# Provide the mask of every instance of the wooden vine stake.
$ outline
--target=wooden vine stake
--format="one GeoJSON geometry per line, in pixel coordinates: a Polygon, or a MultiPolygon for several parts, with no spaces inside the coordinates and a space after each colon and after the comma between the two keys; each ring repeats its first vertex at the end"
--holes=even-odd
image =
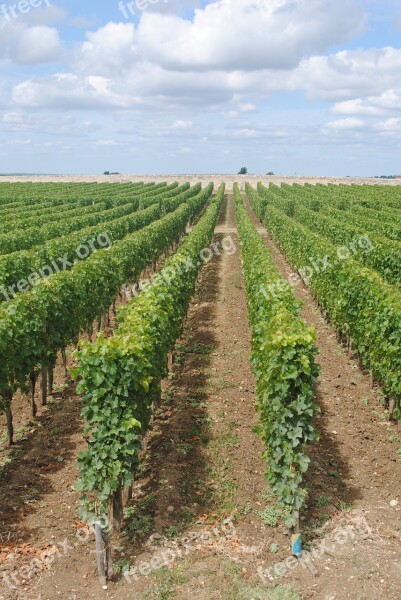
{"type": "Polygon", "coordinates": [[[42,367],[41,370],[41,400],[42,406],[46,406],[47,404],[47,398],[48,376],[48,368],[46,367],[42,367]]]}
{"type": "Polygon", "coordinates": [[[298,510],[294,510],[292,514],[294,525],[290,528],[291,542],[291,546],[292,554],[297,557],[300,557],[302,553],[302,545],[300,531],[300,516],[298,510]]]}
{"type": "Polygon", "coordinates": [[[393,396],[389,401],[389,420],[393,420],[396,406],[396,400],[393,396]]]}
{"type": "Polygon", "coordinates": [[[100,328],[104,331],[108,326],[108,313],[106,312],[102,314],[101,319],[101,323],[100,328]]]}
{"type": "Polygon", "coordinates": [[[97,565],[98,571],[99,581],[103,589],[107,589],[107,584],[105,552],[105,547],[102,529],[100,523],[96,521],[95,526],[95,531],[96,553],[97,565]]]}
{"type": "Polygon", "coordinates": [[[162,402],[162,397],[161,388],[160,383],[156,392],[154,403],[155,408],[159,408],[161,406],[162,402]]]}
{"type": "Polygon", "coordinates": [[[61,351],[63,366],[65,379],[66,378],[67,380],[68,376],[67,361],[66,351],[67,350],[63,349],[61,351]]]}
{"type": "Polygon", "coordinates": [[[4,392],[5,410],[6,415],[7,431],[9,444],[11,447],[14,443],[14,437],[13,416],[11,407],[13,396],[12,390],[9,388],[4,392]]]}
{"type": "Polygon", "coordinates": [[[174,352],[169,352],[167,358],[167,368],[170,373],[175,362],[175,356],[174,352]]]}
{"type": "Polygon", "coordinates": [[[118,489],[115,493],[112,498],[112,516],[113,528],[118,534],[121,530],[123,521],[123,489],[121,484],[118,489]]]}
{"type": "Polygon", "coordinates": [[[30,373],[31,391],[31,409],[33,418],[35,418],[37,413],[37,406],[35,400],[35,391],[37,379],[37,375],[34,371],[30,373]]]}
{"type": "Polygon", "coordinates": [[[124,503],[127,504],[132,498],[132,482],[124,487],[124,503]]]}
{"type": "Polygon", "coordinates": [[[112,559],[112,549],[111,545],[110,538],[107,532],[103,531],[102,533],[103,537],[103,541],[105,546],[106,571],[107,578],[110,579],[113,577],[114,573],[114,569],[112,559]]]}
{"type": "Polygon", "coordinates": [[[293,520],[295,521],[295,525],[291,529],[291,549],[292,553],[299,561],[303,561],[304,563],[310,571],[314,578],[318,576],[317,570],[315,567],[309,557],[304,558],[303,553],[302,544],[300,530],[300,518],[299,511],[295,510],[293,512],[293,520]]]}
{"type": "Polygon", "coordinates": [[[51,367],[48,371],[48,394],[51,395],[53,391],[54,383],[54,369],[52,368],[51,367]]]}

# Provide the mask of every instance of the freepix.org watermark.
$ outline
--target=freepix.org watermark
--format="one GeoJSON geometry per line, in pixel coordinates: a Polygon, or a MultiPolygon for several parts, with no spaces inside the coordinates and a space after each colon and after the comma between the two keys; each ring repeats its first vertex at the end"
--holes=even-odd
{"type": "Polygon", "coordinates": [[[235,254],[237,250],[235,243],[231,236],[227,236],[220,240],[212,243],[210,247],[202,249],[199,254],[198,261],[193,262],[190,256],[185,258],[185,265],[166,266],[149,278],[141,280],[133,285],[127,285],[123,287],[121,291],[125,293],[128,298],[138,295],[152,285],[159,285],[165,282],[172,284],[175,278],[194,269],[198,268],[203,264],[209,263],[214,257],[219,256],[223,253],[230,255],[235,254]]]}
{"type": "MultiPolygon", "coordinates": [[[[14,553],[10,552],[3,565],[9,563],[9,569],[3,572],[0,581],[9,590],[18,594],[18,598],[22,598],[24,586],[33,579],[43,573],[52,569],[57,560],[74,552],[78,546],[86,544],[93,541],[94,537],[94,526],[87,524],[81,526],[77,529],[73,538],[65,538],[62,540],[48,544],[46,548],[38,553],[38,556],[32,559],[26,564],[16,569],[13,563],[14,553]]],[[[109,531],[111,526],[107,517],[101,517],[101,523],[104,530],[109,531]]],[[[30,594],[29,599],[33,597],[30,594]]],[[[0,595],[0,599],[4,597],[0,595]]]]}
{"type": "Polygon", "coordinates": [[[140,11],[142,12],[148,9],[150,5],[155,5],[159,3],[163,3],[167,4],[169,0],[133,0],[126,3],[122,1],[119,2],[118,7],[119,11],[123,14],[124,18],[128,20],[136,15],[136,11],[140,11]]]}
{"type": "Polygon", "coordinates": [[[274,297],[288,290],[291,286],[295,287],[303,283],[308,286],[315,275],[321,274],[339,266],[342,262],[353,259],[357,260],[359,254],[368,254],[374,250],[374,246],[368,235],[365,234],[357,237],[347,245],[338,247],[336,253],[336,257],[334,258],[327,256],[310,258],[310,263],[298,269],[297,272],[293,272],[285,279],[281,278],[267,287],[262,286],[261,291],[267,299],[274,297]]]}
{"type": "Polygon", "coordinates": [[[50,264],[44,265],[35,272],[33,272],[25,278],[8,287],[0,286],[0,295],[7,301],[11,301],[19,293],[27,292],[33,287],[40,283],[42,279],[47,278],[55,274],[68,270],[81,260],[86,260],[92,254],[101,249],[109,249],[112,245],[112,241],[107,232],[102,232],[97,236],[89,240],[84,244],[82,244],[75,249],[75,255],[71,258],[68,252],[57,259],[50,261],[50,264]]]}
{"type": "Polygon", "coordinates": [[[343,546],[356,543],[360,540],[373,539],[373,531],[365,517],[361,515],[351,515],[345,519],[345,523],[337,527],[309,551],[304,551],[298,559],[292,556],[283,561],[270,565],[259,565],[257,572],[260,579],[264,585],[274,582],[282,578],[288,577],[295,570],[301,568],[311,570],[313,566],[323,561],[326,555],[333,555],[343,546]]]}
{"type": "Polygon", "coordinates": [[[194,532],[190,532],[183,538],[176,540],[175,544],[165,548],[156,553],[147,561],[143,561],[137,566],[124,570],[123,574],[127,582],[132,585],[142,577],[148,577],[153,571],[172,566],[177,561],[186,557],[195,552],[211,546],[213,547],[216,543],[235,538],[237,535],[235,527],[233,523],[233,517],[228,517],[224,522],[199,533],[194,532]]]}
{"type": "Polygon", "coordinates": [[[45,6],[49,8],[51,4],[49,0],[21,0],[17,3],[8,5],[3,2],[0,6],[0,12],[8,23],[13,19],[17,19],[21,15],[26,14],[32,10],[32,9],[44,7],[45,6]]]}

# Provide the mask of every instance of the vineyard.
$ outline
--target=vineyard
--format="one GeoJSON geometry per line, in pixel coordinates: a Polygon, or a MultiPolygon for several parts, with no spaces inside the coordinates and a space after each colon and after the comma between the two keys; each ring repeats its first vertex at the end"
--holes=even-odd
{"type": "Polygon", "coordinates": [[[400,598],[401,512],[401,187],[384,185],[234,184],[232,194],[224,184],[168,183],[0,183],[0,407],[3,430],[0,452],[1,501],[0,560],[0,598],[138,598],[187,599],[195,593],[202,599],[295,599],[400,598]]]}

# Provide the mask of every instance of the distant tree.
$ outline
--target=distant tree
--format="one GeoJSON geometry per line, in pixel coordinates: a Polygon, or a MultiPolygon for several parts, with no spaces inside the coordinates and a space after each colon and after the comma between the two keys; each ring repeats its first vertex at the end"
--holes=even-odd
{"type": "Polygon", "coordinates": [[[240,171],[237,173],[240,175],[245,175],[249,172],[248,171],[247,167],[241,167],[240,171]]]}
{"type": "Polygon", "coordinates": [[[267,173],[267,176],[274,176],[275,175],[273,171],[271,171],[267,173]]]}
{"type": "Polygon", "coordinates": [[[104,174],[105,175],[110,175],[110,172],[109,171],[105,171],[104,174]]]}

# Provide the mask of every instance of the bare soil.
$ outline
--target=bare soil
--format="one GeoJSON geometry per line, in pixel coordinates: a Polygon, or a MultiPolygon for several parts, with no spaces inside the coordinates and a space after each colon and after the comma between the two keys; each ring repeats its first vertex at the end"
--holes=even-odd
{"type": "MultiPolygon", "coordinates": [[[[330,326],[323,319],[308,289],[300,285],[294,292],[304,301],[303,317],[317,329],[322,369],[317,399],[323,411],[317,420],[321,438],[309,451],[312,461],[306,484],[309,491],[308,506],[302,518],[305,547],[316,550],[311,559],[319,575],[315,578],[305,562],[282,567],[289,555],[289,538],[264,477],[263,445],[253,430],[258,421],[255,409],[255,389],[249,361],[250,341],[244,286],[232,199],[229,195],[216,230],[215,242],[230,235],[238,251],[217,255],[203,269],[169,378],[164,384],[162,408],[157,412],[146,455],[127,513],[123,537],[114,540],[116,566],[138,568],[128,576],[117,575],[106,591],[100,588],[96,573],[93,538],[81,540],[75,536],[81,525],[77,517],[78,494],[72,489],[77,477],[76,454],[83,446],[80,416],[80,401],[71,384],[63,390],[63,373],[57,372],[55,401],[22,436],[15,459],[4,468],[0,491],[0,512],[2,519],[0,546],[0,599],[77,600],[102,597],[113,599],[187,599],[196,595],[199,600],[265,599],[288,600],[315,598],[324,600],[401,599],[401,464],[395,453],[401,444],[394,441],[400,430],[386,422],[384,409],[379,405],[380,389],[371,390],[368,376],[360,372],[354,358],[348,357],[330,326]],[[23,583],[21,567],[36,557],[43,566],[43,555],[55,546],[59,549],[51,569],[44,568],[23,583]],[[19,580],[14,590],[10,590],[2,576],[13,575],[19,580]]],[[[257,225],[284,276],[292,271],[261,225],[257,225]]],[[[28,403],[22,397],[16,401],[21,409],[28,403]]]]}

